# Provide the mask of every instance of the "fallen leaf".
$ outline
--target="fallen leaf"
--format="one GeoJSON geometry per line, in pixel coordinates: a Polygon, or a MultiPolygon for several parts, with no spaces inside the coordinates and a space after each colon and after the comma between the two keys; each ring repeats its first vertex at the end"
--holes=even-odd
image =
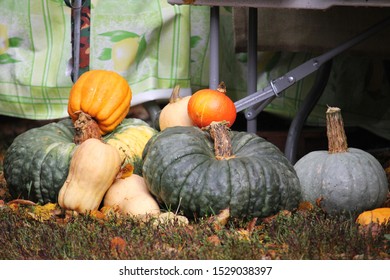
{"type": "Polygon", "coordinates": [[[124,251],[127,245],[127,242],[121,237],[115,236],[117,237],[113,237],[110,242],[110,250],[115,252],[119,253],[124,251]]]}
{"type": "Polygon", "coordinates": [[[127,164],[123,167],[121,169],[117,175],[116,179],[123,179],[127,177],[129,177],[133,174],[134,168],[135,167],[131,164],[129,163],[127,164]]]}
{"type": "Polygon", "coordinates": [[[100,211],[98,210],[91,210],[89,213],[91,217],[101,220],[105,219],[106,217],[106,215],[100,211]]]}
{"type": "Polygon", "coordinates": [[[324,198],[322,197],[318,197],[320,198],[317,198],[315,202],[316,202],[316,206],[322,209],[323,209],[321,206],[321,202],[322,202],[324,198]]]}
{"type": "Polygon", "coordinates": [[[56,212],[54,211],[57,209],[57,205],[54,203],[48,203],[44,205],[37,205],[32,208],[32,212],[28,212],[28,215],[36,220],[41,221],[46,221],[50,219],[55,216],[56,212]]]}
{"type": "Polygon", "coordinates": [[[209,223],[211,223],[215,230],[221,230],[227,223],[229,219],[230,215],[230,209],[228,208],[221,210],[219,214],[211,216],[208,220],[209,223]]]}
{"type": "Polygon", "coordinates": [[[8,204],[9,208],[15,212],[17,212],[19,209],[19,204],[15,203],[11,203],[13,204],[8,204]]]}
{"type": "Polygon", "coordinates": [[[250,241],[251,232],[245,229],[239,229],[235,232],[238,234],[238,238],[241,240],[250,241]]]}
{"type": "Polygon", "coordinates": [[[221,241],[219,237],[216,235],[212,235],[208,237],[207,236],[207,241],[212,244],[216,246],[217,246],[221,245],[221,241]]]}
{"type": "Polygon", "coordinates": [[[29,200],[21,199],[15,199],[10,201],[9,200],[8,205],[16,204],[21,205],[29,205],[33,206],[37,205],[37,204],[29,200]]]}
{"type": "Polygon", "coordinates": [[[299,203],[298,208],[297,210],[300,211],[307,212],[305,211],[310,211],[314,209],[314,205],[311,202],[307,201],[303,201],[299,203]]]}
{"type": "Polygon", "coordinates": [[[247,231],[250,233],[252,233],[254,230],[256,226],[256,223],[258,219],[259,218],[255,217],[248,223],[247,227],[247,231]]]}

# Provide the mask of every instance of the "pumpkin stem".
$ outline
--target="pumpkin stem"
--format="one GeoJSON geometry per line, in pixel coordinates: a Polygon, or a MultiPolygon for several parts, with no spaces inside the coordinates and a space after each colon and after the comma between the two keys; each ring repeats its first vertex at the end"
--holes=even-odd
{"type": "Polygon", "coordinates": [[[86,140],[90,138],[102,139],[101,135],[100,130],[96,121],[89,115],[81,111],[75,113],[78,114],[78,118],[74,123],[75,132],[74,139],[74,143],[76,144],[80,144],[86,140]]]}
{"type": "Polygon", "coordinates": [[[218,91],[222,93],[226,94],[226,92],[227,92],[225,83],[222,81],[221,81],[218,86],[217,88],[217,92],[218,91]]]}
{"type": "Polygon", "coordinates": [[[344,128],[344,125],[340,109],[336,107],[328,107],[326,114],[327,131],[328,145],[328,153],[340,153],[347,152],[348,148],[347,139],[344,128]]]}
{"type": "Polygon", "coordinates": [[[229,129],[227,125],[229,123],[225,121],[219,122],[215,122],[213,121],[210,125],[202,129],[209,131],[210,135],[214,142],[214,152],[217,159],[219,160],[232,158],[232,150],[231,139],[229,135],[229,129]]]}
{"type": "Polygon", "coordinates": [[[173,90],[169,100],[169,103],[174,103],[179,100],[181,99],[179,92],[180,94],[180,85],[176,85],[173,90]]]}

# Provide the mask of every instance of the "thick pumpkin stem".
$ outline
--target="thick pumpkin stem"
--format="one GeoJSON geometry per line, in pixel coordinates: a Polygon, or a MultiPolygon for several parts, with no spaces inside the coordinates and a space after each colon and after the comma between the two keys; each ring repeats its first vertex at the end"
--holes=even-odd
{"type": "Polygon", "coordinates": [[[169,103],[174,103],[181,99],[180,94],[180,85],[176,85],[173,90],[169,100],[169,103]]]}
{"type": "Polygon", "coordinates": [[[231,140],[229,134],[229,129],[227,125],[227,122],[212,122],[210,125],[204,128],[205,130],[209,131],[210,135],[214,142],[214,150],[216,158],[220,160],[232,158],[232,149],[231,140]]]}
{"type": "Polygon", "coordinates": [[[328,107],[326,114],[327,127],[328,149],[328,153],[340,153],[347,152],[348,147],[347,143],[347,139],[344,128],[344,125],[340,109],[336,107],[328,107]]]}
{"type": "Polygon", "coordinates": [[[99,127],[95,120],[89,115],[81,111],[79,112],[78,113],[78,118],[74,123],[75,132],[74,139],[74,143],[76,144],[80,144],[86,140],[90,138],[102,139],[99,127]]]}

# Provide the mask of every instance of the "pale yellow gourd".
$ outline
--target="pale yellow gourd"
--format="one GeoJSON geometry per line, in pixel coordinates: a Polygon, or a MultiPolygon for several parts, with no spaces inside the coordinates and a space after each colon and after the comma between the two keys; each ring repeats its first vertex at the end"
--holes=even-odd
{"type": "Polygon", "coordinates": [[[69,172],[65,182],[59,191],[58,200],[59,205],[64,209],[73,210],[83,213],[93,210],[97,210],[106,192],[110,187],[114,181],[121,167],[121,159],[118,150],[114,147],[104,143],[98,139],[90,138],[78,146],[72,157],[70,164],[69,172]]]}
{"type": "Polygon", "coordinates": [[[179,126],[193,126],[193,123],[188,114],[188,110],[187,110],[189,99],[190,101],[191,96],[181,97],[179,96],[180,87],[176,86],[173,90],[168,104],[164,106],[160,113],[159,120],[159,125],[161,132],[168,127],[179,126]]]}
{"type": "Polygon", "coordinates": [[[121,214],[125,214],[142,219],[153,217],[160,214],[160,208],[154,197],[150,193],[145,183],[144,178],[136,174],[132,174],[130,177],[116,179],[105,195],[104,200],[104,206],[115,208],[117,207],[121,214]]]}

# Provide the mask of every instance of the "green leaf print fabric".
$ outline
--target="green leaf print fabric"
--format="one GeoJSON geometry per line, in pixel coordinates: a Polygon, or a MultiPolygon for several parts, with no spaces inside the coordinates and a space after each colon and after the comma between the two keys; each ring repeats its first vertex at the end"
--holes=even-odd
{"type": "Polygon", "coordinates": [[[0,114],[33,119],[47,119],[65,116],[68,96],[71,82],[67,74],[67,66],[71,49],[70,38],[71,34],[70,25],[70,11],[62,1],[34,1],[20,0],[16,1],[0,0],[0,114]]]}

